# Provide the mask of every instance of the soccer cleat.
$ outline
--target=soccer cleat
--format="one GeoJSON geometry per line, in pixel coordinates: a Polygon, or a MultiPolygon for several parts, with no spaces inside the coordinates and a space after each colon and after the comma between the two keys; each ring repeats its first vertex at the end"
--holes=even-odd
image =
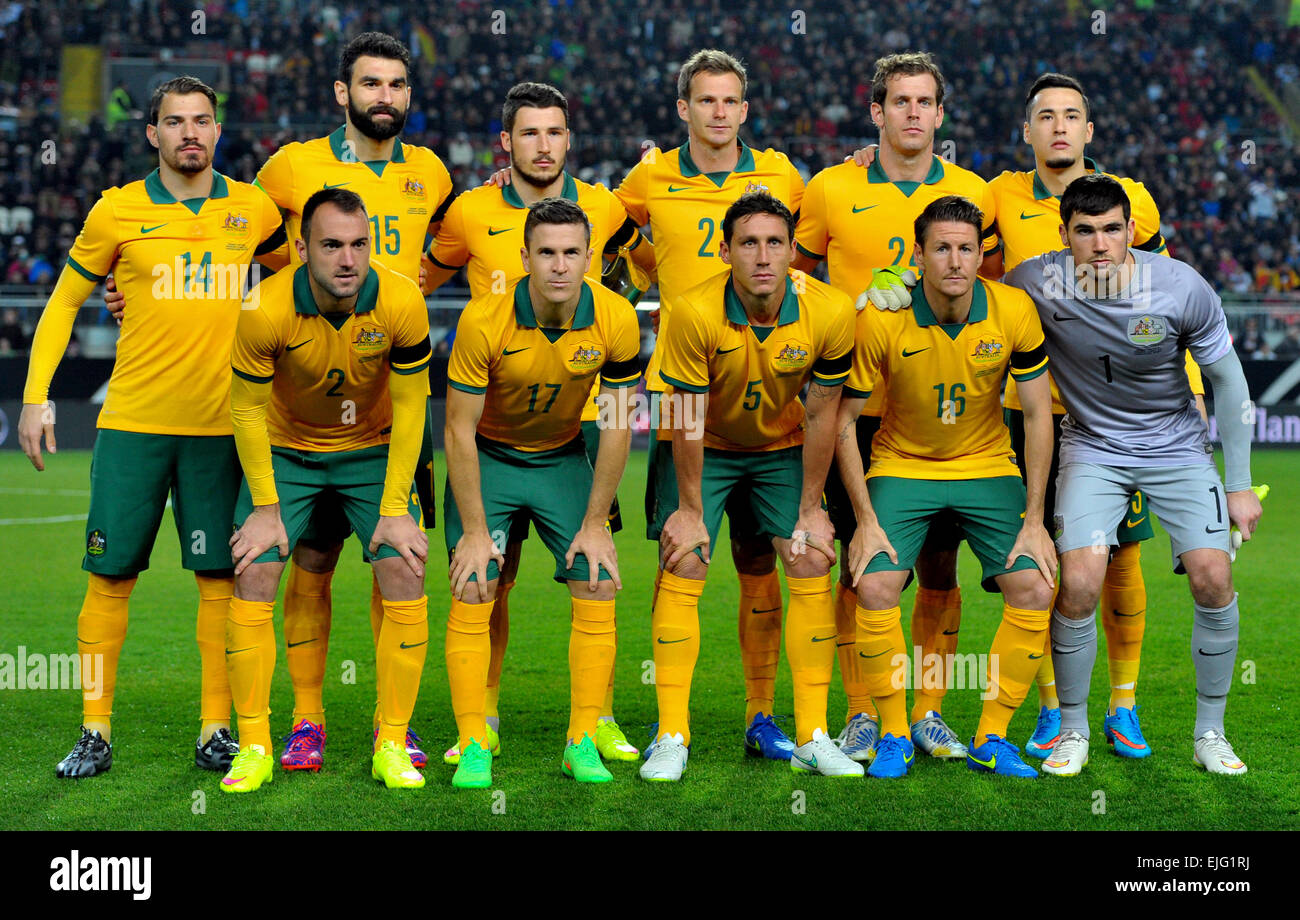
{"type": "Polygon", "coordinates": [[[1130,708],[1117,708],[1115,714],[1105,716],[1103,723],[1106,741],[1113,746],[1114,753],[1123,757],[1137,759],[1145,758],[1152,754],[1152,750],[1143,735],[1137,716],[1137,706],[1130,708]]]}
{"type": "Polygon", "coordinates": [[[629,743],[624,733],[615,720],[598,720],[595,744],[601,758],[607,761],[635,761],[640,759],[640,752],[629,743]]]}
{"type": "Polygon", "coordinates": [[[452,785],[457,788],[489,788],[492,783],[492,766],[493,754],[477,743],[476,739],[471,739],[468,750],[459,757],[458,765],[452,780],[452,785]]]}
{"type": "Polygon", "coordinates": [[[1041,706],[1035,729],[1025,745],[1025,752],[1040,759],[1044,759],[1048,756],[1060,737],[1061,714],[1059,708],[1050,708],[1046,706],[1041,706]]]}
{"type": "Polygon", "coordinates": [[[1044,760],[1043,771],[1054,775],[1065,776],[1078,775],[1089,760],[1089,740],[1076,730],[1068,730],[1063,732],[1047,758],[1044,760]]]}
{"type": "Polygon", "coordinates": [[[689,750],[681,733],[671,735],[665,734],[659,737],[647,752],[647,760],[641,767],[639,772],[642,779],[657,782],[671,782],[680,780],[688,762],[689,750]]]}
{"type": "Polygon", "coordinates": [[[81,725],[81,735],[69,754],[56,765],[56,778],[85,778],[109,771],[112,764],[112,747],[108,742],[104,741],[99,731],[90,731],[81,725]]]}
{"type": "Polygon", "coordinates": [[[906,776],[914,757],[914,745],[909,739],[888,733],[881,737],[877,744],[875,757],[871,765],[867,770],[867,775],[878,778],[900,778],[906,776]]]}
{"type": "Polygon", "coordinates": [[[879,726],[877,720],[864,713],[858,713],[848,723],[834,742],[851,761],[869,763],[875,757],[877,742],[879,738],[879,726]]]}
{"type": "Polygon", "coordinates": [[[207,742],[200,744],[196,739],[195,760],[196,766],[209,770],[223,772],[228,771],[235,757],[239,752],[239,745],[227,728],[220,728],[215,730],[207,742]]]}
{"type": "MultiPolygon", "coordinates": [[[[493,757],[500,756],[501,748],[499,733],[489,725],[486,727],[487,733],[487,740],[490,746],[491,753],[493,757]]],[[[453,745],[444,753],[443,757],[444,763],[455,765],[459,763],[461,755],[458,746],[453,745]]]]}
{"type": "MultiPolygon", "coordinates": [[[[411,761],[414,768],[418,770],[427,767],[427,756],[419,746],[421,740],[417,734],[408,726],[405,739],[405,750],[411,761]]],[[[375,728],[373,738],[377,744],[378,738],[378,728],[375,728]]]]}
{"type": "Polygon", "coordinates": [[[750,756],[779,760],[789,760],[795,747],[793,743],[775,723],[770,715],[757,713],[746,731],[745,738],[745,753],[750,756]]]}
{"type": "Polygon", "coordinates": [[[942,759],[960,759],[968,756],[968,751],[951,728],[947,726],[938,712],[931,710],[926,713],[925,717],[910,726],[911,739],[914,746],[930,756],[942,759]]]}
{"type": "Polygon", "coordinates": [[[1223,775],[1240,775],[1247,773],[1247,767],[1236,755],[1226,737],[1211,728],[1195,741],[1193,761],[1208,772],[1223,775]]]}
{"type": "Polygon", "coordinates": [[[261,745],[251,745],[240,750],[233,760],[230,769],[221,782],[221,791],[229,793],[244,793],[256,791],[262,784],[273,781],[273,758],[262,750],[261,745]]]}
{"type": "Polygon", "coordinates": [[[1026,764],[1020,757],[1020,749],[1002,737],[990,733],[983,744],[977,746],[973,737],[966,758],[968,768],[976,772],[992,773],[998,775],[1025,778],[1035,778],[1039,775],[1034,768],[1026,764]]]}
{"type": "Polygon", "coordinates": [[[567,745],[562,758],[561,770],[564,775],[572,778],[581,783],[606,783],[612,781],[613,777],[603,764],[596,745],[589,735],[584,734],[581,743],[567,745]]]}
{"type": "Polygon", "coordinates": [[[412,759],[407,750],[390,740],[385,740],[372,756],[372,779],[383,781],[388,789],[420,789],[426,784],[422,774],[414,767],[412,759]]]}
{"type": "Polygon", "coordinates": [[[325,728],[302,718],[284,739],[285,747],[280,759],[281,767],[286,770],[303,770],[318,772],[323,765],[323,751],[326,740],[325,728]]]}
{"type": "Polygon", "coordinates": [[[790,761],[792,771],[798,773],[803,772],[814,773],[830,777],[861,777],[865,771],[864,767],[844,754],[820,728],[814,730],[812,741],[794,748],[790,761]]]}

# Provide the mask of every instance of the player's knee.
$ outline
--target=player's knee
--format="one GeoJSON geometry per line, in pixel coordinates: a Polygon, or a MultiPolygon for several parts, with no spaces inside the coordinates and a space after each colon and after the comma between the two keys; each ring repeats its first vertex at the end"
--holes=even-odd
{"type": "Polygon", "coordinates": [[[1004,588],[1004,598],[1007,605],[1023,610],[1044,611],[1052,605],[1053,591],[1036,568],[1032,570],[1019,570],[1007,578],[1004,588]]]}
{"type": "Polygon", "coordinates": [[[672,566],[665,570],[677,577],[695,580],[705,580],[708,568],[696,552],[689,552],[672,566]]]}
{"type": "Polygon", "coordinates": [[[931,590],[948,591],[958,586],[957,575],[957,563],[958,553],[956,549],[946,550],[923,551],[917,560],[916,573],[920,586],[931,590]]]}
{"type": "Polygon", "coordinates": [[[738,573],[749,575],[765,575],[775,570],[776,556],[771,544],[765,541],[752,539],[738,539],[732,538],[731,543],[732,558],[738,573]]]}
{"type": "Polygon", "coordinates": [[[275,562],[253,563],[236,577],[234,591],[237,598],[257,602],[274,602],[278,590],[280,578],[283,568],[283,563],[275,562]]]}
{"type": "Polygon", "coordinates": [[[403,557],[387,557],[375,560],[372,564],[383,599],[392,602],[403,602],[417,600],[424,595],[424,578],[415,574],[403,557]]]}
{"type": "Polygon", "coordinates": [[[1184,564],[1187,572],[1190,590],[1196,603],[1203,607],[1212,608],[1222,607],[1232,602],[1234,591],[1230,565],[1226,554],[1215,551],[1195,560],[1189,560],[1185,555],[1184,564]]]}
{"type": "Polygon", "coordinates": [[[342,549],[342,544],[338,543],[330,545],[314,544],[307,541],[300,540],[295,547],[293,554],[294,564],[305,571],[317,574],[322,574],[334,571],[342,549]]]}
{"type": "Polygon", "coordinates": [[[591,589],[587,581],[570,580],[569,584],[571,596],[580,600],[588,600],[607,601],[614,600],[616,596],[616,590],[612,580],[606,579],[598,581],[596,589],[591,589]]]}
{"type": "Polygon", "coordinates": [[[857,588],[858,604],[866,610],[886,610],[899,605],[899,592],[895,586],[894,580],[884,577],[888,573],[876,573],[873,575],[864,575],[859,581],[857,588]]]}
{"type": "Polygon", "coordinates": [[[785,570],[788,577],[799,578],[818,578],[829,574],[830,568],[830,562],[822,553],[810,550],[796,557],[794,561],[785,564],[785,570]]]}

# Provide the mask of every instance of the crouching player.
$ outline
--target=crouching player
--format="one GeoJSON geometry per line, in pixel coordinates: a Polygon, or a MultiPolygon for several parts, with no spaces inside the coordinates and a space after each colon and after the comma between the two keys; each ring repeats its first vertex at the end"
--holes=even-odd
{"type": "Polygon", "coordinates": [[[899,597],[933,520],[945,512],[956,516],[983,569],[983,587],[1003,593],[1003,618],[992,645],[983,711],[966,759],[970,770],[1031,778],[1037,775],[1005,737],[1011,716],[1024,699],[1043,655],[1057,560],[1041,514],[1052,447],[1052,429],[1044,336],[1034,303],[1020,291],[975,277],[981,261],[982,212],[970,199],[948,195],[929,204],[915,222],[915,261],[923,273],[910,311],[887,313],[865,310],[858,314],[852,371],[839,412],[837,453],[859,524],[847,560],[857,589],[857,654],[882,720],[877,754],[867,774],[890,778],[906,776],[913,758],[902,677],[908,662],[900,620],[899,597]],[[1028,490],[1019,475],[1000,405],[1001,383],[1009,371],[1019,384],[1025,414],[1028,490]],[[886,409],[865,481],[853,426],[865,400],[878,386],[887,389],[886,409]]]}
{"type": "Polygon", "coordinates": [[[490,787],[493,769],[484,708],[491,648],[489,627],[507,536],[530,519],[556,559],[555,579],[568,584],[572,608],[570,646],[571,714],[561,771],[581,782],[610,782],[594,741],[615,654],[615,591],[621,587],[616,552],[606,520],[629,454],[630,434],[626,411],[606,412],[593,471],[582,439],[581,416],[598,373],[601,405],[627,405],[616,392],[639,382],[639,332],[633,307],[615,292],[583,279],[592,258],[590,222],[581,207],[571,200],[552,196],[532,205],[524,223],[523,276],[503,292],[473,299],[461,314],[448,371],[446,443],[448,473],[445,526],[453,598],[446,633],[446,660],[461,757],[451,783],[458,788],[490,787]]]}
{"type": "Polygon", "coordinates": [[[371,261],[368,215],[358,194],[336,187],[315,192],[304,205],[297,249],[304,265],[273,276],[248,294],[238,324],[232,360],[231,414],[244,481],[236,509],[238,528],[232,539],[236,581],[227,624],[226,657],[242,745],[220,787],[227,792],[251,792],[273,778],[268,699],[276,655],[272,608],[285,562],[317,508],[340,508],[365,549],[379,583],[385,612],[377,647],[380,720],[371,773],[390,788],[420,788],[425,783],[406,750],[406,732],[417,695],[428,642],[427,601],[423,587],[427,542],[411,486],[420,448],[426,401],[425,374],[430,355],[428,317],[423,298],[414,282],[371,261]]]}

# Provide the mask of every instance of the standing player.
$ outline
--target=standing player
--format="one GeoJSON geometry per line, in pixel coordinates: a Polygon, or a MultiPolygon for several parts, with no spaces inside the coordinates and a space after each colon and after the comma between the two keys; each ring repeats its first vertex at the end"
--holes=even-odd
{"type": "MultiPolygon", "coordinates": [[[[665,335],[676,299],[693,285],[727,272],[720,255],[720,227],[728,207],[747,191],[765,191],[797,213],[803,197],[804,181],[786,156],[770,149],[755,151],[737,138],[748,113],[746,69],[733,56],[717,50],[701,50],[692,55],[679,71],[677,112],[689,131],[686,143],[668,152],[656,147],[647,152],[615,192],[638,225],[649,224],[655,247],[661,305],[660,336],[665,335]]],[[[756,522],[739,500],[729,511],[732,556],[740,579],[739,634],[746,688],[746,753],[788,760],[794,747],[772,719],[781,636],[782,596],[770,542],[748,536],[758,533],[756,522]]],[[[656,523],[677,503],[670,434],[677,421],[657,407],[667,388],[659,374],[660,352],[657,346],[646,373],[657,437],[650,450],[646,498],[647,538],[659,540],[656,523]]]]}
{"type": "Polygon", "coordinates": [[[268,700],[276,653],[272,615],[284,563],[320,504],[339,508],[358,537],[381,585],[384,615],[376,651],[381,720],[372,758],[372,776],[391,788],[420,788],[425,783],[406,750],[408,723],[415,704],[428,641],[427,600],[422,586],[428,539],[417,521],[420,510],[411,489],[427,401],[426,373],[430,354],[428,314],[416,283],[370,259],[370,221],[359,194],[344,188],[315,191],[303,205],[296,248],[299,266],[276,274],[252,291],[239,317],[232,359],[230,411],[244,477],[235,518],[239,528],[230,540],[235,562],[235,594],[230,603],[226,654],[242,745],[220,787],[226,793],[252,792],[273,778],[268,700]]]}
{"type": "Polygon", "coordinates": [[[1170,535],[1175,571],[1186,571],[1194,603],[1192,646],[1198,691],[1193,760],[1212,773],[1240,774],[1247,771],[1224,736],[1223,715],[1235,665],[1239,617],[1229,561],[1229,525],[1234,523],[1249,540],[1260,517],[1260,503],[1250,486],[1250,429],[1241,408],[1249,405],[1248,387],[1231,343],[1219,297],[1187,264],[1129,248],[1135,236],[1131,206],[1122,184],[1103,174],[1076,178],[1061,196],[1062,241],[1070,248],[1027,260],[1009,274],[1006,281],[1027,291],[1037,304],[1067,415],[1062,427],[1055,523],[1061,562],[1061,587],[1052,620],[1052,650],[1061,704],[1061,735],[1044,764],[1045,772],[1077,775],[1087,763],[1090,735],[1085,704],[1097,647],[1095,610],[1105,578],[1107,555],[1096,551],[1100,534],[1111,545],[1135,491],[1140,489],[1170,535]],[[1224,446],[1226,489],[1214,466],[1206,428],[1186,383],[1184,350],[1189,350],[1215,388],[1215,412],[1224,446]]]}
{"type": "MultiPolygon", "coordinates": [[[[991,257],[996,210],[987,183],[976,174],[938,158],[933,150],[935,132],[943,124],[945,85],[942,74],[927,52],[910,52],[878,58],[872,82],[871,118],[881,134],[877,156],[865,171],[851,161],[827,168],[812,179],[805,195],[796,239],[799,252],[794,267],[810,272],[823,259],[827,260],[830,284],[855,297],[867,287],[877,266],[890,266],[901,272],[915,268],[913,224],[929,203],[948,195],[961,195],[978,204],[983,214],[982,247],[991,257]]],[[[961,597],[956,578],[957,537],[950,525],[935,524],[916,571],[920,582],[912,615],[912,641],[945,663],[940,686],[917,686],[910,720],[913,743],[934,757],[963,758],[967,751],[940,715],[960,619],[961,597]]],[[[847,569],[842,566],[836,605],[840,670],[849,702],[845,728],[837,740],[849,756],[860,761],[870,761],[879,729],[855,651],[854,595],[847,569]]],[[[837,470],[832,470],[827,483],[828,509],[842,548],[850,545],[856,526],[854,513],[837,470]]],[[[867,457],[887,399],[882,387],[877,387],[858,422],[856,436],[862,455],[867,457]]]]}
{"type": "Polygon", "coordinates": [[[856,647],[864,679],[881,712],[882,732],[869,775],[890,778],[906,776],[914,755],[908,736],[901,668],[908,664],[897,601],[934,520],[953,515],[982,565],[984,587],[1004,594],[1002,621],[992,643],[983,711],[966,758],[970,770],[1030,778],[1037,776],[1005,736],[1012,715],[1024,699],[1038,667],[1048,626],[1056,559],[1041,516],[1051,449],[1050,405],[1043,332],[1033,304],[1022,292],[977,278],[985,220],[973,201],[950,195],[930,203],[915,221],[914,261],[923,271],[912,311],[882,314],[866,310],[858,316],[854,364],[841,414],[840,456],[858,524],[845,568],[857,590],[856,647]],[[1018,476],[1007,430],[1001,423],[1001,386],[1008,372],[1022,381],[1026,408],[1028,485],[1018,476]],[[862,482],[862,459],[851,426],[865,399],[882,384],[889,391],[882,424],[873,442],[867,485],[862,482]]]}
{"type": "MultiPolygon", "coordinates": [[[[449,207],[428,254],[433,266],[425,290],[436,288],[466,266],[472,299],[502,293],[525,273],[518,253],[524,248],[523,229],[530,206],[545,198],[557,197],[577,203],[591,223],[592,261],[583,271],[592,278],[600,278],[602,257],[626,250],[643,270],[654,270],[654,247],[644,240],[618,199],[603,186],[585,183],[570,176],[565,169],[570,140],[567,99],[556,87],[539,83],[520,83],[509,89],[503,108],[500,141],[511,158],[508,183],[483,186],[463,193],[449,207]]],[[[488,746],[499,753],[499,686],[509,630],[508,599],[518,568],[522,542],[527,536],[527,520],[523,520],[522,529],[509,535],[489,626],[491,650],[487,680],[486,718],[488,746]]],[[[637,760],[640,752],[629,743],[613,716],[613,670],[595,735],[596,747],[605,760],[637,760]]],[[[594,397],[583,410],[582,431],[589,459],[594,467],[598,442],[597,410],[594,397]]],[[[447,763],[458,763],[459,747],[454,745],[443,755],[447,763]]],[[[616,502],[610,518],[613,533],[621,529],[616,502]]]]}
{"type": "Polygon", "coordinates": [[[83,567],[91,574],[77,629],[79,655],[103,655],[104,691],[97,700],[84,695],[81,739],[56,769],[56,776],[81,778],[108,770],[112,764],[111,722],[117,666],[127,627],[129,597],[149,558],[170,493],[185,568],[194,571],[200,595],[196,630],[202,665],[200,733],[194,758],[200,767],[224,771],[239,748],[229,734],[231,700],[223,649],[226,611],[232,592],[232,571],[224,548],[240,479],[227,403],[230,375],[227,358],[252,257],[267,258],[285,239],[277,211],[265,193],[213,171],[212,155],[220,136],[214,91],[196,78],[181,76],[160,85],[153,94],[146,134],[159,155],[158,168],[142,181],[106,190],[89,214],[43,315],[34,339],[19,426],[19,442],[37,470],[43,470],[41,439],[54,451],[53,413],[46,402],[50,382],[69,340],[77,311],[96,285],[112,271],[136,307],[124,322],[95,445],[83,567]]]}
{"type": "Polygon", "coordinates": [[[833,433],[840,386],[847,376],[853,341],[851,304],[845,295],[800,273],[790,274],[796,220],[790,209],[769,193],[746,193],[727,209],[722,225],[721,259],[731,270],[701,283],[674,298],[672,319],[663,327],[661,373],[679,401],[682,423],[671,431],[676,490],[660,497],[655,524],[660,537],[661,576],[652,619],[659,732],[640,774],[648,781],[677,781],[686,767],[691,736],[689,721],[690,685],[702,638],[698,607],[725,506],[743,502],[755,520],[753,534],[763,536],[782,556],[791,596],[785,643],[793,680],[796,737],[791,769],[831,776],[862,776],[863,768],[840,752],[826,734],[826,701],[835,655],[830,642],[835,636],[829,569],[835,560],[832,528],[820,501],[834,447],[833,433]],[[806,413],[798,395],[805,382],[810,385],[806,413]],[[704,437],[693,436],[701,419],[704,437]]]}
{"type": "MultiPolygon", "coordinates": [[[[319,189],[343,187],[360,195],[368,210],[373,257],[385,266],[417,282],[427,232],[435,230],[452,199],[452,183],[447,169],[433,151],[399,141],[410,106],[409,53],[401,41],[380,32],[365,32],[350,41],[342,51],[334,90],[337,103],[345,109],[345,124],[326,137],[283,146],[261,168],[256,181],[285,212],[289,239],[297,241],[305,201],[319,189]]],[[[338,510],[322,507],[296,548],[285,592],[285,642],[295,701],[292,727],[280,762],[288,769],[320,770],[327,731],[322,693],[332,611],[330,582],[349,525],[338,510]]],[[[427,527],[435,521],[431,432],[427,426],[416,482],[427,527]]],[[[371,626],[376,643],[384,616],[378,576],[372,577],[371,626]]],[[[426,759],[413,732],[406,746],[417,766],[424,766],[426,759]]],[[[300,264],[295,248],[291,265],[300,264]]],[[[379,727],[380,713],[376,709],[375,728],[379,727]]]]}
{"type": "Polygon", "coordinates": [[[616,388],[634,387],[639,380],[639,334],[634,311],[626,300],[583,276],[593,259],[589,217],[575,201],[548,197],[530,208],[524,223],[523,277],[502,291],[476,298],[462,311],[449,366],[446,437],[449,478],[445,510],[445,536],[451,560],[452,603],[447,625],[446,656],[460,755],[452,785],[461,788],[490,787],[492,760],[484,711],[491,644],[489,625],[503,557],[493,534],[511,532],[519,521],[531,519],[555,559],[555,579],[568,584],[572,607],[570,644],[571,714],[561,771],[581,782],[610,782],[594,741],[615,650],[615,592],[621,585],[607,516],[626,462],[631,436],[626,416],[601,429],[594,471],[581,438],[581,416],[594,379],[599,375],[602,396],[614,400],[616,388]]]}

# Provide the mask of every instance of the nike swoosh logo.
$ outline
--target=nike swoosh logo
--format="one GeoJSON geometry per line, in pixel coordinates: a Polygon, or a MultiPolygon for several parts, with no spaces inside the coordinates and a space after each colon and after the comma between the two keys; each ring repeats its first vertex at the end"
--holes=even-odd
{"type": "Polygon", "coordinates": [[[814,643],[828,641],[837,638],[837,634],[825,637],[812,637],[812,640],[814,643]]]}
{"type": "Polygon", "coordinates": [[[808,766],[813,768],[817,768],[817,761],[815,755],[810,759],[806,759],[796,754],[794,754],[795,759],[808,766]]]}
{"type": "Polygon", "coordinates": [[[85,640],[78,636],[77,639],[78,643],[85,644],[102,644],[103,640],[93,641],[85,640]]]}
{"type": "Polygon", "coordinates": [[[1021,220],[1026,220],[1035,218],[1039,216],[1043,216],[1045,212],[1041,212],[1033,214],[1027,214],[1022,210],[1020,217],[1021,220]]]}
{"type": "Polygon", "coordinates": [[[1126,523],[1126,527],[1131,528],[1138,526],[1146,520],[1145,514],[1144,516],[1135,521],[1130,523],[1126,523]]]}
{"type": "Polygon", "coordinates": [[[1073,649],[1067,650],[1061,650],[1053,647],[1053,655],[1065,655],[1075,653],[1083,648],[1081,647],[1077,647],[1073,649]]]}
{"type": "Polygon", "coordinates": [[[955,635],[959,633],[959,629],[955,629],[950,631],[945,629],[942,633],[942,635],[955,635]]]}
{"type": "Polygon", "coordinates": [[[863,207],[853,206],[852,211],[855,214],[864,212],[873,208],[878,205],[870,205],[863,207]]]}
{"type": "Polygon", "coordinates": [[[147,234],[164,226],[166,226],[166,222],[152,227],[145,228],[145,226],[141,225],[140,232],[143,234],[147,234]]]}
{"type": "Polygon", "coordinates": [[[502,355],[507,356],[519,353],[528,349],[531,346],[527,346],[517,349],[507,349],[503,351],[502,355]]]}
{"type": "Polygon", "coordinates": [[[1223,532],[1226,528],[1211,529],[1207,524],[1205,528],[1205,533],[1209,534],[1213,534],[1223,532]]]}
{"type": "Polygon", "coordinates": [[[242,649],[230,650],[228,649],[224,652],[227,656],[239,653],[244,651],[253,650],[255,647],[240,648],[242,649]]]}
{"type": "Polygon", "coordinates": [[[1114,616],[1121,617],[1134,617],[1142,615],[1146,612],[1145,608],[1134,613],[1123,613],[1117,610],[1112,611],[1114,616]]]}
{"type": "Polygon", "coordinates": [[[689,186],[677,187],[670,185],[667,190],[670,193],[674,193],[680,191],[686,190],[690,188],[689,186]]]}
{"type": "Polygon", "coordinates": [[[1212,653],[1207,652],[1202,648],[1198,648],[1198,651],[1201,655],[1209,657],[1214,657],[1226,654],[1233,651],[1233,649],[1226,649],[1220,652],[1212,653]]]}
{"type": "Polygon", "coordinates": [[[996,755],[991,758],[987,761],[981,760],[968,752],[968,755],[972,761],[985,767],[990,770],[995,770],[997,760],[996,755]]]}
{"type": "Polygon", "coordinates": [[[777,607],[764,609],[751,608],[751,613],[755,615],[780,611],[782,608],[778,605],[777,607]]]}
{"type": "Polygon", "coordinates": [[[1034,660],[1041,659],[1044,653],[1036,654],[1029,654],[1028,657],[1029,659],[1034,660]]]}
{"type": "Polygon", "coordinates": [[[723,349],[719,348],[715,354],[720,355],[728,354],[737,350],[743,347],[744,346],[736,346],[732,348],[728,349],[723,349]]]}
{"type": "Polygon", "coordinates": [[[317,641],[317,637],[315,637],[305,640],[301,640],[297,642],[287,642],[286,644],[288,648],[293,648],[305,644],[317,641]]]}
{"type": "Polygon", "coordinates": [[[909,352],[905,348],[902,352],[902,357],[906,358],[920,353],[928,350],[929,346],[923,348],[909,352]]]}
{"type": "Polygon", "coordinates": [[[682,642],[692,637],[684,637],[680,639],[670,640],[666,640],[661,637],[657,639],[659,644],[672,644],[682,642]]]}
{"type": "Polygon", "coordinates": [[[860,657],[867,658],[871,658],[878,657],[884,654],[890,650],[886,649],[878,653],[872,655],[868,655],[864,653],[860,652],[858,653],[860,657]]]}
{"type": "Polygon", "coordinates": [[[1062,322],[1066,321],[1075,320],[1080,317],[1076,317],[1062,316],[1054,311],[1053,316],[1054,320],[1062,322]]]}
{"type": "Polygon", "coordinates": [[[331,185],[327,183],[323,185],[323,189],[329,189],[338,188],[351,183],[345,180],[345,182],[331,185]]]}
{"type": "Polygon", "coordinates": [[[285,351],[292,351],[304,346],[315,339],[309,339],[303,342],[302,342],[295,345],[287,346],[285,351]]]}
{"type": "Polygon", "coordinates": [[[837,641],[836,647],[842,647],[851,646],[856,644],[855,642],[851,642],[839,643],[837,641]]]}
{"type": "Polygon", "coordinates": [[[418,647],[427,644],[428,640],[427,639],[419,643],[409,644],[403,642],[399,643],[399,648],[404,649],[408,649],[418,647]]]}
{"type": "Polygon", "coordinates": [[[488,233],[489,236],[493,236],[498,235],[502,233],[508,232],[511,228],[505,228],[499,229],[489,228],[488,233]]]}

